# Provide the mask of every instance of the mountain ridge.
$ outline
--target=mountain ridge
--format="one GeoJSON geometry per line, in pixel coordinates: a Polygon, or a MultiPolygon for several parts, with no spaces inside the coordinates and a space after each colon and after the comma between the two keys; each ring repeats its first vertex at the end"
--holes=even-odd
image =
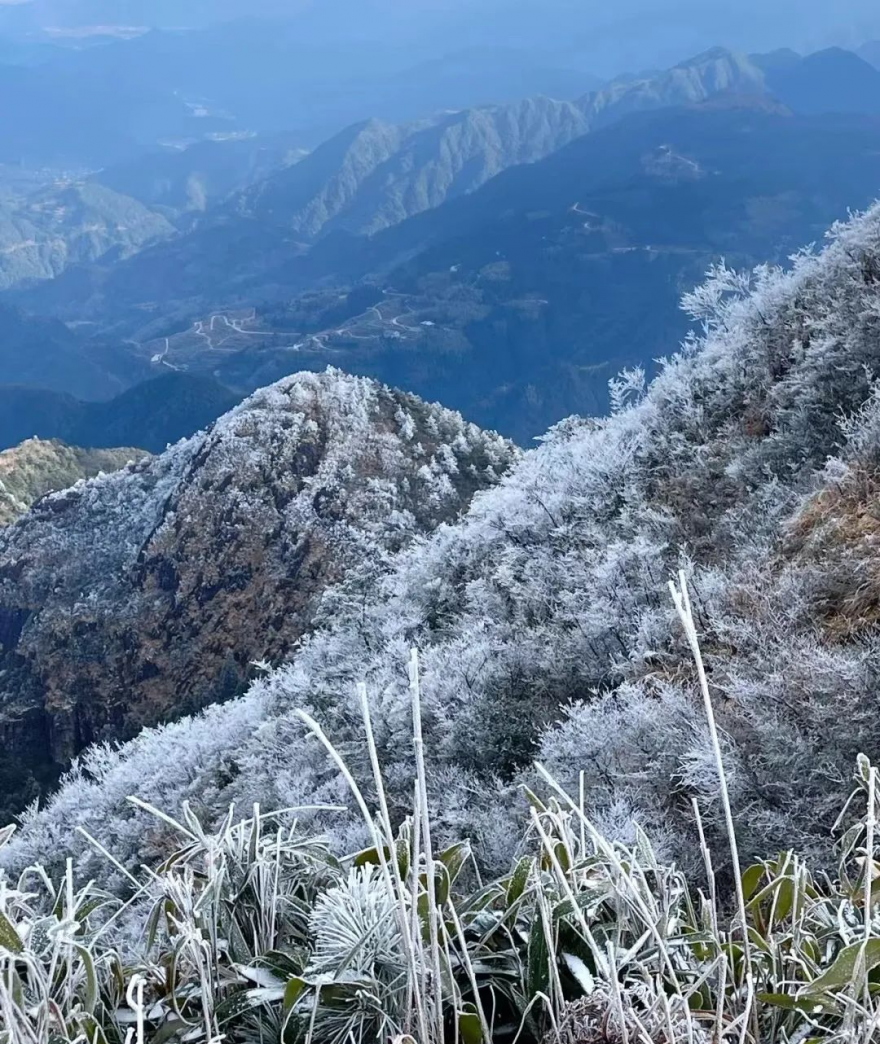
{"type": "Polygon", "coordinates": [[[209,377],[169,372],[135,384],[112,398],[100,401],[83,401],[64,393],[47,391],[33,387],[0,384],[0,449],[9,448],[33,437],[49,440],[57,439],[78,446],[108,450],[119,445],[139,445],[151,452],[161,452],[168,446],[206,427],[238,403],[242,396],[209,377]]]}
{"type": "Polygon", "coordinates": [[[308,239],[337,230],[366,235],[476,188],[507,166],[540,158],[588,130],[588,123],[574,103],[532,97],[519,103],[468,110],[402,126],[371,120],[347,129],[303,160],[297,167],[270,177],[241,196],[235,206],[257,220],[279,220],[277,198],[289,209],[293,202],[292,220],[281,216],[281,223],[308,239]],[[330,154],[339,170],[328,179],[312,169],[325,163],[325,152],[330,154]],[[308,189],[317,182],[320,186],[316,192],[308,189]]]}

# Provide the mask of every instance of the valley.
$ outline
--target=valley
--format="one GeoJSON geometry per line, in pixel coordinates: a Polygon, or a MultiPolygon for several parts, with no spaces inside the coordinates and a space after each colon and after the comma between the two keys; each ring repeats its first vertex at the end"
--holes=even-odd
{"type": "Polygon", "coordinates": [[[448,402],[482,424],[527,442],[569,413],[602,414],[608,407],[607,383],[622,366],[652,367],[688,330],[677,301],[722,256],[739,266],[779,261],[852,209],[870,203],[878,180],[880,72],[850,52],[832,50],[813,56],[743,56],[717,48],[659,74],[620,79],[567,103],[541,99],[470,109],[398,125],[376,120],[354,125],[305,155],[290,135],[193,146],[137,171],[129,163],[95,176],[135,194],[155,225],[153,240],[67,260],[53,279],[22,280],[6,294],[26,312],[57,316],[74,333],[84,356],[106,369],[98,396],[165,371],[207,376],[243,395],[294,370],[336,365],[448,402]],[[847,106],[844,114],[821,113],[821,83],[828,84],[829,106],[847,106]]]}
{"type": "MultiPolygon", "coordinates": [[[[796,116],[743,98],[739,103],[637,114],[573,142],[542,160],[513,167],[477,189],[370,236],[328,235],[307,249],[288,247],[288,232],[261,233],[253,222],[209,233],[238,263],[223,289],[225,266],[205,264],[207,231],[143,252],[93,283],[94,291],[63,306],[69,317],[100,317],[123,343],[115,364],[135,373],[169,370],[206,375],[245,393],[296,370],[338,366],[448,402],[483,425],[527,442],[568,413],[602,414],[608,407],[607,383],[621,367],[652,365],[688,332],[678,300],[720,256],[739,266],[779,261],[846,213],[848,205],[870,203],[880,172],[880,129],[871,117],[796,116]],[[162,282],[178,264],[186,264],[188,281],[162,282]],[[176,296],[161,306],[155,298],[170,289],[176,296]],[[177,259],[169,269],[169,248],[177,259]]],[[[27,301],[58,302],[66,291],[64,277],[28,294],[27,301]]]]}

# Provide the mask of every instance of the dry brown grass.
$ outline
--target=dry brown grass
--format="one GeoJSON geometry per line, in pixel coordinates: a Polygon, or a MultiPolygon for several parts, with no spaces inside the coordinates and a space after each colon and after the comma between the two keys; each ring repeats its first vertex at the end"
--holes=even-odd
{"type": "Polygon", "coordinates": [[[873,469],[859,468],[852,471],[843,482],[827,486],[809,500],[789,528],[783,551],[786,561],[818,570],[821,578],[814,597],[817,618],[830,638],[841,641],[880,623],[880,473],[873,469]]]}

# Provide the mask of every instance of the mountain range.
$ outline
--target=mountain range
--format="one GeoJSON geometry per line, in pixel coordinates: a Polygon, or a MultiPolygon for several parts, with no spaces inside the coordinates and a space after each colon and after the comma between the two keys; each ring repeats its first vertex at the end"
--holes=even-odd
{"type": "Polygon", "coordinates": [[[565,103],[541,96],[508,105],[460,111],[413,125],[392,126],[375,121],[349,128],[312,153],[303,163],[262,181],[233,201],[233,208],[259,221],[281,225],[307,240],[335,230],[368,235],[474,190],[507,167],[538,161],[583,134],[614,122],[632,112],[703,102],[718,93],[760,94],[765,86],[763,70],[746,58],[720,49],[647,79],[625,79],[565,103]]]}
{"type": "MultiPolygon", "coordinates": [[[[324,366],[338,350],[354,369],[407,385],[430,397],[462,384],[458,371],[443,372],[449,360],[483,354],[479,323],[501,324],[502,342],[513,324],[531,327],[529,302],[553,299],[551,338],[572,338],[582,317],[571,300],[549,292],[539,259],[549,251],[529,245],[536,269],[500,313],[473,300],[482,290],[461,276],[449,302],[449,271],[474,250],[461,243],[432,268],[435,243],[463,236],[491,243],[490,215],[504,216],[504,250],[525,244],[538,227],[532,218],[548,209],[593,208],[601,227],[617,230],[598,253],[620,266],[635,260],[613,254],[625,245],[662,246],[656,282],[666,288],[657,341],[647,341],[639,318],[627,329],[608,314],[592,326],[593,347],[587,360],[572,352],[568,376],[604,364],[585,385],[575,379],[568,400],[523,407],[526,400],[542,399],[546,379],[529,373],[513,391],[506,376],[455,402],[485,423],[527,438],[569,408],[603,409],[602,383],[621,360],[650,359],[659,342],[683,327],[675,318],[676,297],[722,251],[734,250],[743,263],[779,257],[852,208],[869,204],[876,187],[872,145],[880,96],[880,72],[849,51],[831,50],[803,58],[790,52],[751,57],[716,49],[660,74],[625,78],[567,103],[544,98],[447,114],[400,126],[379,121],[357,124],[294,163],[290,152],[237,143],[231,175],[220,177],[212,206],[195,158],[182,154],[171,194],[178,214],[195,211],[194,225],[130,258],[72,266],[62,277],[18,295],[25,308],[83,324],[91,340],[115,344],[114,379],[132,380],[150,365],[193,367],[245,391],[290,372],[294,350],[307,365],[324,366]],[[678,213],[722,207],[725,213],[706,212],[704,226],[669,244],[655,213],[675,182],[678,213]],[[366,309],[350,312],[352,286],[364,283],[405,295],[402,308],[387,318],[374,293],[361,293],[366,309]],[[389,340],[413,339],[400,325],[403,315],[428,309],[413,328],[426,352],[400,354],[389,340]],[[646,202],[605,213],[600,200],[586,197],[609,190],[646,202]],[[669,108],[704,105],[702,116],[664,116],[669,108]],[[764,154],[778,133],[785,155],[766,164],[764,154]],[[845,119],[816,113],[823,95],[828,109],[846,109],[845,119]],[[250,182],[220,200],[219,184],[231,188],[239,176],[250,182]],[[279,168],[260,177],[261,161],[279,158],[279,168]],[[342,316],[334,330],[321,316],[334,310],[342,316]],[[855,148],[864,160],[857,168],[845,161],[855,148]],[[803,167],[803,157],[814,149],[817,161],[803,167]],[[192,206],[192,197],[206,200],[204,211],[192,206]],[[318,290],[317,300],[297,296],[318,290]]],[[[548,236],[561,273],[582,264],[581,240],[561,237],[556,224],[548,236]]],[[[162,175],[145,177],[138,191],[160,210],[162,175]]],[[[506,347],[509,361],[523,357],[525,337],[545,334],[524,328],[506,347]]],[[[614,298],[600,285],[593,287],[595,301],[610,305],[614,298]]]]}
{"type": "Polygon", "coordinates": [[[295,166],[267,177],[232,200],[228,209],[257,221],[285,228],[305,242],[337,230],[358,234],[373,233],[477,188],[507,167],[540,159],[588,131],[589,119],[577,104],[538,97],[512,104],[445,114],[413,125],[391,125],[374,120],[349,128],[320,147],[295,166]]]}
{"type": "MultiPolygon", "coordinates": [[[[17,358],[3,376],[11,383],[70,389],[83,399],[104,399],[156,373],[170,370],[214,379],[242,395],[297,368],[338,364],[458,406],[483,424],[526,441],[569,412],[602,412],[607,406],[606,383],[620,365],[651,364],[685,329],[676,300],[722,254],[744,264],[779,259],[854,207],[867,205],[876,190],[876,112],[880,111],[880,72],[854,53],[833,49],[802,57],[789,50],[748,57],[718,48],[663,72],[620,79],[568,101],[539,98],[443,113],[400,124],[375,119],[354,125],[305,155],[293,133],[202,143],[120,164],[11,199],[0,277],[19,285],[9,297],[30,312],[61,318],[46,346],[64,366],[17,358]],[[627,286],[640,286],[637,302],[627,301],[627,286]]],[[[10,435],[80,438],[41,422],[10,435]]],[[[120,444],[119,433],[91,431],[99,445],[120,444]]],[[[164,443],[134,429],[134,443],[159,449],[164,443]]],[[[17,314],[18,340],[28,317],[17,314]]]]}
{"type": "MultiPolygon", "coordinates": [[[[542,98],[507,105],[465,110],[400,126],[375,120],[351,127],[315,150],[302,165],[293,162],[304,154],[293,134],[197,144],[180,152],[168,151],[114,165],[96,177],[99,184],[161,210],[154,223],[190,212],[202,212],[232,195],[233,199],[210,216],[208,225],[227,222],[235,215],[286,230],[307,241],[328,230],[371,233],[474,188],[508,166],[540,158],[588,130],[601,127],[635,111],[703,101],[718,94],[772,94],[797,111],[876,111],[880,105],[880,73],[858,56],[837,49],[802,58],[789,51],[784,62],[779,54],[749,58],[718,49],[652,77],[623,78],[568,103],[542,98]]],[[[140,238],[135,247],[168,231],[159,226],[140,238]]],[[[19,92],[27,99],[35,94],[24,84],[19,92]]],[[[78,259],[95,260],[100,250],[78,259]]],[[[119,78],[122,70],[103,70],[119,78]]],[[[123,256],[133,248],[123,241],[123,256]]]]}
{"type": "Polygon", "coordinates": [[[569,412],[602,413],[607,407],[607,382],[622,365],[651,364],[686,332],[677,300],[719,256],[741,265],[784,259],[799,243],[819,238],[828,224],[872,200],[880,177],[880,125],[869,116],[797,116],[764,101],[725,102],[639,114],[580,138],[538,162],[512,167],[479,189],[369,237],[332,234],[292,257],[280,230],[268,237],[255,222],[241,223],[235,237],[223,226],[146,251],[112,269],[91,297],[69,274],[37,291],[41,302],[77,289],[68,318],[109,318],[118,307],[117,336],[137,341],[124,352],[139,368],[158,358],[163,366],[213,376],[231,387],[249,389],[299,367],[322,368],[330,362],[449,402],[484,424],[526,441],[569,412]],[[176,273],[175,301],[151,305],[170,285],[169,263],[176,273]],[[233,283],[224,260],[236,257],[233,283]]]}
{"type": "MultiPolygon", "coordinates": [[[[734,47],[767,50],[788,44],[804,50],[854,38],[853,26],[864,39],[880,34],[880,19],[872,0],[842,0],[833,9],[814,0],[776,0],[771,6],[758,0],[744,0],[735,10],[722,6],[697,4],[682,0],[661,4],[654,0],[620,0],[611,7],[586,8],[576,0],[415,0],[404,19],[395,0],[363,0],[355,5],[345,0],[183,0],[23,0],[0,5],[0,32],[15,40],[96,49],[96,44],[144,32],[148,27],[170,29],[185,25],[198,32],[245,20],[275,23],[276,34],[287,26],[318,48],[336,43],[336,55],[328,50],[328,74],[344,81],[351,65],[395,66],[403,60],[430,61],[461,47],[515,49],[522,51],[521,66],[538,58],[549,69],[594,67],[605,78],[626,69],[658,68],[724,39],[734,47]]],[[[292,52],[300,63],[310,57],[307,53],[292,52]]]]}

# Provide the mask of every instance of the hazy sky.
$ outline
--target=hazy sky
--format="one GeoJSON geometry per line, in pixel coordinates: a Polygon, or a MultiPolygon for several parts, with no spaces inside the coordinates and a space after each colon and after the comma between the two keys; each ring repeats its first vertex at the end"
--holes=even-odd
{"type": "Polygon", "coordinates": [[[504,45],[546,50],[553,59],[585,64],[601,75],[671,63],[717,43],[745,50],[764,50],[782,46],[811,50],[834,43],[853,47],[880,35],[880,0],[693,0],[419,0],[27,0],[11,5],[9,0],[0,0],[0,32],[11,27],[90,24],[192,25],[236,17],[304,17],[304,35],[352,37],[411,48],[414,58],[467,46],[504,45]]]}
{"type": "MultiPolygon", "coordinates": [[[[499,15],[505,11],[512,24],[508,31],[517,35],[521,41],[546,39],[549,44],[579,50],[601,74],[647,65],[668,64],[715,43],[747,51],[789,46],[798,49],[815,49],[833,44],[856,46],[880,35],[880,0],[721,0],[609,0],[600,4],[589,0],[482,0],[485,6],[494,6],[499,15]]],[[[481,6],[481,0],[476,0],[470,5],[475,25],[474,9],[481,6]]]]}

